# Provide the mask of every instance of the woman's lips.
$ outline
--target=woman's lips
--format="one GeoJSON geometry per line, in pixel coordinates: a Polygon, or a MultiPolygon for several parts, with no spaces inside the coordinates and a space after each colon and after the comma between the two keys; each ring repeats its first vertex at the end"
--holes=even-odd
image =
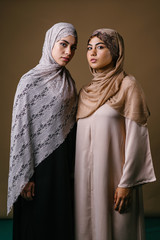
{"type": "Polygon", "coordinates": [[[66,57],[62,57],[63,61],[68,62],[69,60],[70,59],[66,57]]]}
{"type": "Polygon", "coordinates": [[[98,60],[95,59],[91,59],[90,62],[94,63],[98,60]]]}

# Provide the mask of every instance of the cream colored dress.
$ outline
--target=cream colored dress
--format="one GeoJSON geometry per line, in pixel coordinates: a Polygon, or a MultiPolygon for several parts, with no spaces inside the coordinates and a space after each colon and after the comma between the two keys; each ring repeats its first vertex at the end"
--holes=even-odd
{"type": "Polygon", "coordinates": [[[140,126],[135,122],[124,118],[115,110],[105,103],[95,112],[90,116],[86,118],[78,120],[76,147],[75,183],[75,208],[76,230],[76,240],[145,240],[144,230],[143,207],[142,190],[141,185],[150,182],[155,181],[155,176],[153,168],[147,127],[140,126]],[[122,187],[129,187],[136,186],[133,191],[133,197],[131,206],[129,212],[124,214],[120,214],[114,210],[114,194],[117,186],[122,187]]]}

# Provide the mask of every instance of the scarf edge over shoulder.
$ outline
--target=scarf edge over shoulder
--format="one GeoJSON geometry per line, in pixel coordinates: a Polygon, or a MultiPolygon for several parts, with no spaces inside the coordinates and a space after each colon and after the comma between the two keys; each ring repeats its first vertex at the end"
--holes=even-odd
{"type": "Polygon", "coordinates": [[[91,73],[92,71],[93,77],[91,83],[85,86],[80,90],[79,97],[78,109],[77,114],[77,119],[85,118],[91,115],[101,106],[106,103],[119,112],[121,115],[134,121],[138,124],[143,126],[147,126],[147,119],[150,114],[145,98],[143,91],[140,85],[136,79],[132,76],[125,73],[123,69],[124,55],[124,46],[123,39],[120,34],[116,31],[111,29],[99,29],[92,33],[99,32],[104,33],[104,32],[113,37],[116,46],[119,50],[119,56],[117,60],[116,65],[110,71],[106,71],[99,73],[95,71],[95,70],[91,68],[91,73]]]}

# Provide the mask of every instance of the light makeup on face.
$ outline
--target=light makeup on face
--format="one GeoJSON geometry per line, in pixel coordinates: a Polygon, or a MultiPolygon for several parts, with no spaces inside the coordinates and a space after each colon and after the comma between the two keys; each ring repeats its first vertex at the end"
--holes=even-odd
{"type": "Polygon", "coordinates": [[[110,53],[110,51],[102,40],[95,36],[90,40],[88,44],[87,59],[89,64],[92,69],[96,69],[95,70],[100,72],[105,70],[109,68],[112,64],[112,57],[110,53]]]}
{"type": "MultiPolygon", "coordinates": [[[[99,42],[95,44],[95,48],[96,46],[99,50],[100,49],[106,48],[106,46],[103,42],[99,42]]],[[[87,49],[89,51],[93,49],[93,45],[89,43],[87,49]]]]}
{"type": "Polygon", "coordinates": [[[60,40],[60,45],[62,45],[65,49],[65,47],[70,46],[71,50],[75,51],[77,49],[77,45],[75,44],[73,44],[63,39],[60,40]]]}
{"type": "Polygon", "coordinates": [[[55,43],[53,48],[52,51],[52,56],[57,63],[61,66],[65,66],[72,58],[74,56],[77,45],[77,42],[75,37],[71,36],[68,36],[61,39],[55,43]]]}

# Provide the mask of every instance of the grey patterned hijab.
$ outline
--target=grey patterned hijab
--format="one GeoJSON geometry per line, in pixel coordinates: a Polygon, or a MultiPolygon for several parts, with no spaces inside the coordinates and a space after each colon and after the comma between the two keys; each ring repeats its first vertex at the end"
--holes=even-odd
{"type": "Polygon", "coordinates": [[[63,37],[66,37],[70,35],[77,38],[77,34],[75,29],[72,24],[66,23],[57,23],[47,31],[45,38],[43,49],[42,56],[38,65],[22,76],[18,85],[14,100],[12,120],[10,156],[10,162],[8,186],[8,200],[7,211],[10,212],[13,204],[18,197],[21,191],[33,174],[35,168],[61,144],[62,144],[75,122],[75,118],[77,103],[77,95],[74,82],[67,69],[57,64],[52,57],[51,52],[55,43],[63,37]]]}

